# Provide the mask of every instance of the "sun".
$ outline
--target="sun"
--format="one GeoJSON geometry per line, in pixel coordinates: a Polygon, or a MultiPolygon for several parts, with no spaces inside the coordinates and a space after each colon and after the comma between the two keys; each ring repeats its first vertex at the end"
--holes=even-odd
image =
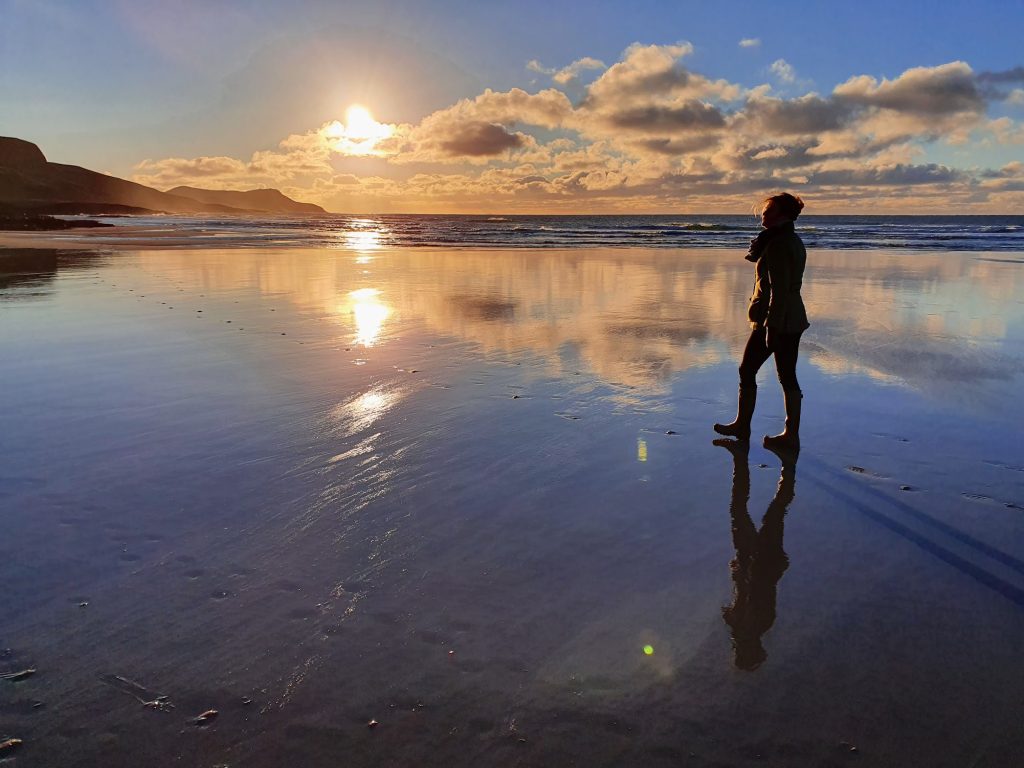
{"type": "Polygon", "coordinates": [[[330,141],[332,150],[343,154],[358,155],[379,154],[375,147],[380,141],[389,137],[394,133],[395,126],[378,122],[367,108],[358,104],[352,104],[346,111],[344,123],[336,120],[324,126],[322,130],[323,135],[330,141]]]}
{"type": "Polygon", "coordinates": [[[346,112],[346,126],[348,138],[355,140],[360,139],[364,140],[373,138],[379,135],[380,128],[385,127],[374,119],[368,109],[360,105],[351,105],[346,112]]]}

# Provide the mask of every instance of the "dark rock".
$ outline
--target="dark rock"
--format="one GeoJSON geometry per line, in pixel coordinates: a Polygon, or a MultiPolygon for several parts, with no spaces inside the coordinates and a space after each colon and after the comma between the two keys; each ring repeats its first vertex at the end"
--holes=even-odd
{"type": "Polygon", "coordinates": [[[178,213],[293,213],[312,214],[325,212],[318,206],[294,201],[275,190],[253,190],[246,192],[227,192],[180,187],[175,189],[187,190],[187,194],[160,191],[147,186],[76,166],[49,162],[35,144],[16,138],[0,137],[0,207],[7,212],[42,214],[48,212],[67,214],[104,212],[119,213],[147,211],[178,213]]]}

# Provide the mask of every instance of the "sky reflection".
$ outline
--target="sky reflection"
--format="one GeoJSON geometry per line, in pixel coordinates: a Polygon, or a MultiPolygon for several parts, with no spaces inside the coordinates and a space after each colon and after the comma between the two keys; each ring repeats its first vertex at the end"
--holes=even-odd
{"type": "MultiPolygon", "coordinates": [[[[378,249],[368,254],[339,256],[336,251],[296,250],[273,255],[253,253],[248,262],[237,250],[221,258],[207,255],[202,272],[184,263],[195,256],[167,251],[149,254],[154,262],[171,265],[198,288],[230,290],[253,284],[263,293],[285,296],[305,314],[329,313],[352,330],[351,343],[365,348],[378,347],[399,314],[406,328],[472,343],[488,357],[527,353],[542,359],[548,374],[561,377],[583,372],[645,399],[668,393],[681,373],[723,365],[734,366],[748,334],[745,311],[751,280],[750,264],[723,251],[688,250],[673,254],[646,251],[528,252],[378,249]],[[368,285],[368,265],[357,260],[372,258],[372,285],[368,285]]],[[[1024,273],[1017,264],[994,263],[964,252],[944,254],[815,251],[809,260],[804,293],[811,321],[800,362],[826,375],[862,375],[886,384],[953,395],[956,389],[991,381],[1010,382],[1020,375],[1024,358],[1018,333],[1024,313],[1016,298],[1024,288],[1024,273]]],[[[377,243],[379,228],[351,233],[377,243]]]]}

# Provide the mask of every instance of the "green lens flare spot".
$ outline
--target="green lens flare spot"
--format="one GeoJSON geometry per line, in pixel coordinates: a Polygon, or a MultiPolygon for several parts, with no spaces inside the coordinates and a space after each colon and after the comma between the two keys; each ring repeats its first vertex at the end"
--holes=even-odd
{"type": "Polygon", "coordinates": [[[643,647],[643,651],[645,655],[651,656],[654,652],[653,646],[648,644],[643,647]]]}

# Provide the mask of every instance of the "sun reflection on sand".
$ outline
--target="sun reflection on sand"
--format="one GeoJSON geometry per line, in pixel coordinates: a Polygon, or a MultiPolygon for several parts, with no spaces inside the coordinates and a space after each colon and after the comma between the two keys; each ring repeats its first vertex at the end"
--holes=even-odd
{"type": "Polygon", "coordinates": [[[355,322],[356,330],[355,343],[367,347],[373,346],[377,341],[382,331],[384,323],[391,313],[391,309],[379,300],[380,290],[369,288],[349,292],[349,297],[351,301],[351,312],[355,322]]]}
{"type": "Polygon", "coordinates": [[[351,435],[364,431],[401,401],[406,393],[396,388],[375,387],[352,398],[336,406],[332,412],[332,417],[343,427],[346,434],[351,435]]]}

